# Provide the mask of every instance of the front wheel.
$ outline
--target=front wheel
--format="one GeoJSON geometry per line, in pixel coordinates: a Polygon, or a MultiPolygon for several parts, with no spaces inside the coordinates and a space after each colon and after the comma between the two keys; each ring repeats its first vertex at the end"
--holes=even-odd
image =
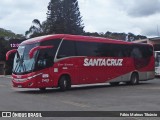
{"type": "Polygon", "coordinates": [[[61,91],[63,91],[67,90],[71,88],[71,83],[69,77],[66,76],[62,76],[59,81],[59,86],[61,91]]]}

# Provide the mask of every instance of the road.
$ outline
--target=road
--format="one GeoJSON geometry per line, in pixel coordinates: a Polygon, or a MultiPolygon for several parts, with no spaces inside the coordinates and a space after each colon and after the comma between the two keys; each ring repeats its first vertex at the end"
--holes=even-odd
{"type": "MultiPolygon", "coordinates": [[[[138,85],[134,86],[124,85],[124,84],[117,86],[111,86],[106,84],[104,85],[100,85],[84,87],[74,87],[70,90],[65,92],[61,92],[57,89],[48,89],[44,92],[42,92],[37,89],[23,89],[13,88],[11,84],[11,78],[4,77],[0,77],[0,111],[160,111],[160,79],[156,79],[148,81],[142,82],[138,85]]],[[[129,120],[143,120],[144,118],[134,118],[130,119],[132,118],[119,118],[117,119],[129,120]]],[[[159,118],[149,118],[154,120],[159,118]]],[[[88,120],[91,118],[86,118],[84,119],[88,120]]],[[[96,119],[97,118],[92,118],[92,120],[96,119]]],[[[100,118],[103,119],[107,119],[105,118],[100,118]]],[[[78,120],[81,118],[77,118],[78,120]]],[[[67,118],[70,119],[72,118],[67,118]]]]}

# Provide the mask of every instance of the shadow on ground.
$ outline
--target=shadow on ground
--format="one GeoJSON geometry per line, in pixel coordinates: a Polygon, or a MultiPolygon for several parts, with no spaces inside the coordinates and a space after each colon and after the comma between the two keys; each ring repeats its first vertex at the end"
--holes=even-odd
{"type": "Polygon", "coordinates": [[[139,83],[138,85],[129,85],[125,84],[115,85],[114,86],[103,84],[105,85],[90,85],[86,86],[88,85],[82,86],[75,86],[77,87],[73,86],[70,90],[64,91],[62,91],[58,88],[49,88],[44,91],[42,91],[38,89],[28,89],[18,88],[14,91],[18,93],[29,94],[44,94],[57,93],[66,92],[81,91],[89,90],[100,89],[113,88],[117,89],[116,88],[118,89],[123,87],[124,89],[130,87],[135,87],[139,86],[137,87],[142,86],[140,87],[145,86],[153,84],[151,83],[141,82],[143,83],[139,83]]]}

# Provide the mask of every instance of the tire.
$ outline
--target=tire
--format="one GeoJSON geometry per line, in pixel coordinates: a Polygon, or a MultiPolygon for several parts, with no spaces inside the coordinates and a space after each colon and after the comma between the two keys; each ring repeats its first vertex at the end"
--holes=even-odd
{"type": "Polygon", "coordinates": [[[45,88],[39,88],[40,91],[45,91],[47,89],[45,88]]]}
{"type": "Polygon", "coordinates": [[[110,85],[115,86],[119,85],[119,82],[110,82],[110,85]]]}
{"type": "Polygon", "coordinates": [[[62,76],[59,81],[59,86],[61,91],[65,91],[71,88],[71,83],[69,77],[65,76],[62,76]]]}
{"type": "Polygon", "coordinates": [[[130,81],[128,82],[127,83],[131,85],[137,85],[139,83],[139,79],[138,74],[134,73],[131,75],[130,81]]]}

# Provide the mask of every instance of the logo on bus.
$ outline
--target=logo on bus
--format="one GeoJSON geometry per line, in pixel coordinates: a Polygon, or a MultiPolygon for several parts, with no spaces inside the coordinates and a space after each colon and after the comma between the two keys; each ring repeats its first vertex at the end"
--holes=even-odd
{"type": "Polygon", "coordinates": [[[85,58],[84,60],[84,64],[82,65],[87,66],[122,66],[123,64],[123,59],[103,59],[97,58],[99,59],[94,59],[90,58],[92,59],[85,58]]]}

